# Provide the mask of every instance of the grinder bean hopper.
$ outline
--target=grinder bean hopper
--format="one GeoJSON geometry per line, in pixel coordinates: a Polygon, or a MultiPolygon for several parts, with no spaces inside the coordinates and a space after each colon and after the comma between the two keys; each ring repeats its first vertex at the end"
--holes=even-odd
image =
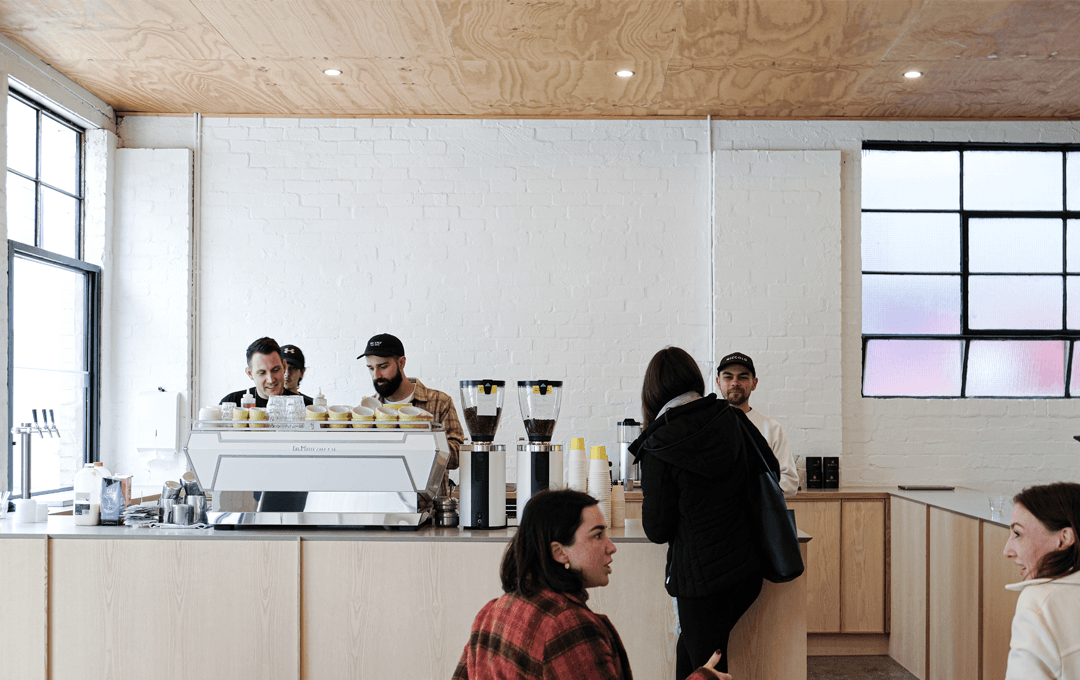
{"type": "Polygon", "coordinates": [[[459,486],[460,500],[459,509],[460,525],[466,528],[477,529],[503,528],[507,526],[506,507],[506,446],[493,443],[501,416],[505,391],[505,381],[491,380],[461,380],[460,385],[464,416],[470,439],[459,448],[459,486]]]}
{"type": "Polygon", "coordinates": [[[539,491],[550,488],[561,488],[563,481],[563,461],[562,446],[551,443],[561,404],[562,381],[538,380],[517,381],[519,407],[529,439],[528,443],[520,443],[517,447],[517,504],[519,520],[529,499],[539,491]]]}

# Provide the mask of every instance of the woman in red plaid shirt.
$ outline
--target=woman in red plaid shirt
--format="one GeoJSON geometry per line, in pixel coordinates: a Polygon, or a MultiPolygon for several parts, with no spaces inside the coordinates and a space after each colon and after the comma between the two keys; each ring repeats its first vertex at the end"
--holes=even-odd
{"type": "MultiPolygon", "coordinates": [[[[528,502],[519,527],[507,549],[500,568],[504,595],[486,604],[475,618],[469,641],[454,673],[453,679],[492,680],[542,679],[547,680],[632,680],[632,676],[625,648],[608,618],[591,611],[586,604],[588,588],[607,586],[616,547],[607,535],[604,520],[595,499],[585,493],[569,490],[539,492],[528,502]]],[[[731,680],[731,676],[712,670],[719,659],[718,653],[704,666],[696,670],[687,680],[731,680]]]]}

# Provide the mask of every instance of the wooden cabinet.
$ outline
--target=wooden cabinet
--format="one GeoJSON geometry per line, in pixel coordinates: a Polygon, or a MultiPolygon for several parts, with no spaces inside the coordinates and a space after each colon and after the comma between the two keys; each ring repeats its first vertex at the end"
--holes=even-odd
{"type": "Polygon", "coordinates": [[[890,509],[891,561],[891,615],[889,654],[920,680],[992,680],[1005,676],[1011,631],[1011,620],[1019,594],[1003,587],[1020,579],[1015,565],[1001,554],[1010,531],[1006,527],[894,496],[890,509]]]}
{"type": "Polygon", "coordinates": [[[808,547],[808,556],[805,575],[808,589],[807,602],[807,633],[830,632],[840,632],[840,553],[841,549],[840,526],[840,502],[789,501],[788,505],[795,513],[797,526],[812,537],[808,547]]]}
{"type": "Polygon", "coordinates": [[[921,680],[926,680],[927,648],[928,514],[927,505],[895,497],[890,500],[890,599],[891,605],[889,655],[921,680]]]}
{"type": "Polygon", "coordinates": [[[1019,569],[1015,563],[1003,555],[1004,546],[1009,537],[1010,529],[999,525],[982,522],[982,602],[981,613],[982,635],[982,680],[994,680],[1005,677],[1011,634],[1011,615],[1003,615],[1015,611],[1020,592],[1006,590],[1005,585],[1020,581],[1019,569]]]}
{"type": "Polygon", "coordinates": [[[886,578],[885,543],[886,521],[885,500],[842,500],[841,505],[841,633],[886,633],[886,578]]]}
{"type": "Polygon", "coordinates": [[[886,499],[789,499],[788,506],[795,511],[797,526],[812,536],[807,567],[808,590],[807,625],[808,633],[886,633],[886,499]]]}

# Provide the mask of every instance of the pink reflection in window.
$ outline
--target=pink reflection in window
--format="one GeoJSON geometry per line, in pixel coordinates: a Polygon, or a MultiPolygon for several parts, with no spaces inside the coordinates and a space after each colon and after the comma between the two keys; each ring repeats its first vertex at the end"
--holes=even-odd
{"type": "Polygon", "coordinates": [[[911,275],[881,275],[863,274],[863,334],[953,334],[961,332],[960,276],[911,275]]]}
{"type": "Polygon", "coordinates": [[[864,396],[959,397],[960,393],[963,343],[958,341],[911,340],[870,340],[867,344],[863,392],[864,396]]]}
{"type": "Polygon", "coordinates": [[[1064,397],[1065,357],[1065,341],[972,341],[968,363],[967,386],[966,394],[970,396],[1033,397],[1064,397]]]}

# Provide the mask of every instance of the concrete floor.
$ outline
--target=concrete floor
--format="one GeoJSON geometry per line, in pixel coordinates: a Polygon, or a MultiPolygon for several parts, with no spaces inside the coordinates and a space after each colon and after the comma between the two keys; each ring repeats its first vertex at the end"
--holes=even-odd
{"type": "Polygon", "coordinates": [[[810,656],[807,661],[807,680],[917,680],[915,676],[894,660],[887,656],[810,656]]]}

